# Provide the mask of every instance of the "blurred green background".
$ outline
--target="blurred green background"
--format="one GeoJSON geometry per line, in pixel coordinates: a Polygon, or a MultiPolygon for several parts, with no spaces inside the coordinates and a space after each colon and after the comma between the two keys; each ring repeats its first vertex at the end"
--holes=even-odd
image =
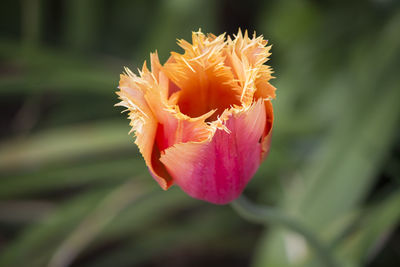
{"type": "Polygon", "coordinates": [[[190,39],[191,31],[235,34],[239,27],[265,36],[273,46],[271,64],[277,78],[271,82],[279,89],[274,103],[275,115],[274,133],[270,155],[246,189],[246,196],[257,202],[280,207],[312,229],[329,246],[344,266],[399,266],[400,260],[400,126],[400,2],[392,0],[346,1],[314,1],[144,0],[139,1],[117,0],[7,0],[2,2],[0,12],[0,267],[38,266],[113,267],[138,266],[150,267],[167,266],[246,266],[259,267],[294,266],[321,266],[315,255],[300,236],[279,227],[254,225],[242,219],[229,206],[217,206],[189,198],[176,187],[163,192],[149,175],[128,131],[128,120],[113,105],[118,102],[115,92],[124,65],[134,70],[157,48],[162,62],[167,59],[171,50],[181,51],[176,44],[176,38],[190,39]]]}

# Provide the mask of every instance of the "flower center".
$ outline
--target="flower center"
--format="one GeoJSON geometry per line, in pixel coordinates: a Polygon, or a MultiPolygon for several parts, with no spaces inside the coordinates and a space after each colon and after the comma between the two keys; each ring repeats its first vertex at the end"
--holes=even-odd
{"type": "Polygon", "coordinates": [[[191,117],[198,117],[212,110],[217,110],[207,121],[213,121],[227,109],[228,109],[233,105],[240,105],[240,94],[237,88],[227,81],[225,77],[218,76],[210,70],[206,70],[201,73],[195,73],[198,75],[193,75],[182,86],[177,104],[179,107],[181,112],[191,117]]]}

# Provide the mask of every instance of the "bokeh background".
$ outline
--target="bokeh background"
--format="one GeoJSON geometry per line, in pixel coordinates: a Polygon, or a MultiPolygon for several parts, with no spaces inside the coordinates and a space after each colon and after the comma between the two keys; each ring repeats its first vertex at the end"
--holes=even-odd
{"type": "Polygon", "coordinates": [[[400,265],[400,231],[397,225],[400,217],[400,2],[392,0],[346,1],[309,1],[151,0],[132,1],[124,0],[6,0],[1,3],[0,20],[0,267],[38,266],[62,267],[189,266],[273,267],[286,266],[321,266],[313,252],[301,237],[278,226],[259,226],[243,220],[228,206],[217,206],[189,198],[177,188],[163,192],[149,175],[128,131],[128,121],[120,108],[112,107],[118,101],[115,92],[124,65],[136,71],[156,48],[163,62],[167,59],[171,50],[182,51],[176,44],[176,38],[190,39],[192,31],[235,34],[239,27],[265,36],[273,46],[270,64],[274,69],[276,78],[272,82],[278,89],[274,105],[276,117],[271,152],[245,191],[247,196],[257,202],[281,208],[308,226],[328,245],[345,266],[393,267],[400,265]]]}

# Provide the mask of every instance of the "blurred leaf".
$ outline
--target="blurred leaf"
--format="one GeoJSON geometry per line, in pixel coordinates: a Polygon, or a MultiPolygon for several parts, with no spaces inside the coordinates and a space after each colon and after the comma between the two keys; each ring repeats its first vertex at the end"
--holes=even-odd
{"type": "Polygon", "coordinates": [[[64,4],[66,4],[67,15],[65,19],[66,35],[66,43],[77,49],[84,49],[90,47],[94,41],[94,37],[97,32],[97,28],[99,12],[103,7],[101,1],[85,0],[70,0],[64,4]]]}
{"type": "MultiPolygon", "coordinates": [[[[347,128],[347,132],[332,136],[331,142],[325,142],[320,158],[310,162],[309,169],[305,176],[311,182],[309,186],[304,186],[305,192],[293,194],[300,199],[289,198],[286,203],[286,207],[296,212],[297,217],[308,225],[312,229],[322,235],[329,228],[329,224],[358,205],[360,201],[365,195],[375,175],[374,171],[385,156],[389,148],[390,142],[394,134],[395,126],[400,114],[399,106],[396,101],[400,98],[400,90],[395,90],[396,86],[387,90],[375,103],[373,108],[368,107],[369,116],[365,117],[366,112],[361,113],[358,121],[363,124],[347,128]],[[322,154],[326,156],[321,158],[322,154]]],[[[277,235],[273,240],[266,234],[257,255],[255,266],[272,266],[283,259],[275,258],[272,253],[274,245],[278,245],[277,235]]],[[[307,250],[303,248],[301,254],[296,261],[305,257],[307,250]]],[[[298,186],[292,190],[299,191],[298,186]]],[[[290,190],[286,195],[291,196],[290,190]]],[[[281,247],[284,251],[289,248],[281,247]]],[[[283,261],[280,266],[285,266],[283,261]]]]}
{"type": "Polygon", "coordinates": [[[98,160],[94,163],[90,162],[86,162],[78,164],[60,164],[47,169],[36,171],[18,175],[9,175],[0,181],[8,186],[0,187],[0,199],[6,199],[22,197],[28,197],[42,193],[48,193],[53,194],[58,191],[60,192],[71,189],[75,189],[84,186],[102,186],[119,183],[133,176],[147,172],[145,168],[144,161],[130,157],[126,159],[108,160],[98,160]]]}
{"type": "Polygon", "coordinates": [[[360,219],[360,223],[349,236],[345,239],[343,244],[340,247],[340,252],[350,259],[357,265],[354,266],[363,266],[380,251],[383,245],[385,240],[389,235],[399,221],[400,219],[400,191],[398,190],[386,197],[378,203],[368,208],[364,211],[365,215],[360,219]]]}
{"type": "Polygon", "coordinates": [[[23,92],[36,93],[46,91],[69,91],[73,90],[81,92],[84,91],[99,94],[110,94],[114,91],[118,84],[118,78],[125,63],[113,58],[107,58],[100,60],[93,57],[92,59],[87,54],[84,58],[79,54],[61,50],[46,48],[26,49],[17,42],[6,40],[0,40],[0,56],[7,64],[8,70],[4,76],[0,71],[0,94],[14,94],[23,92]]]}
{"type": "Polygon", "coordinates": [[[22,14],[22,33],[25,46],[37,46],[40,40],[40,36],[41,26],[40,28],[41,20],[41,6],[43,1],[39,0],[21,0],[22,14]]]}
{"type": "MultiPolygon", "coordinates": [[[[285,195],[287,196],[285,207],[294,212],[303,221],[313,229],[321,234],[327,229],[327,225],[349,211],[360,203],[370,186],[376,173],[377,168],[386,154],[396,129],[395,125],[399,119],[400,111],[396,100],[400,98],[397,82],[392,80],[385,83],[387,89],[381,92],[379,98],[375,95],[363,95],[364,99],[347,108],[347,117],[340,122],[332,132],[316,154],[305,168],[303,185],[299,188],[298,184],[293,184],[293,189],[289,188],[285,195]]],[[[265,236],[266,239],[262,241],[256,261],[255,266],[273,266],[284,259],[275,258],[272,252],[279,241],[277,235],[272,234],[273,239],[265,236]]],[[[307,254],[307,250],[303,249],[302,256],[298,256],[297,262],[307,254]]],[[[281,266],[285,266],[285,262],[281,262],[281,266]]],[[[289,249],[281,246],[283,250],[289,249]]]]}
{"type": "MultiPolygon", "coordinates": [[[[25,262],[30,262],[32,267],[39,266],[46,264],[55,251],[68,237],[92,210],[99,206],[116,187],[112,187],[106,190],[95,190],[85,193],[66,203],[42,222],[27,228],[10,246],[0,254],[0,266],[20,266],[25,262]]],[[[169,190],[168,193],[163,192],[158,189],[158,193],[149,195],[128,206],[116,216],[110,224],[104,231],[105,236],[100,236],[100,240],[107,238],[125,237],[134,233],[139,233],[145,228],[160,220],[164,216],[169,214],[174,210],[190,207],[199,202],[191,199],[179,190],[169,190]]],[[[148,191],[148,186],[138,187],[139,192],[143,193],[148,191]]],[[[112,212],[114,208],[108,207],[108,212],[112,212]]]]}
{"type": "Polygon", "coordinates": [[[85,216],[79,224],[63,241],[56,249],[49,262],[49,267],[58,267],[69,266],[82,251],[102,232],[104,227],[108,225],[112,221],[128,206],[135,202],[139,198],[146,193],[137,182],[135,184],[131,179],[129,181],[113,189],[105,198],[100,201],[96,207],[85,216]]]}
{"type": "MultiPolygon", "coordinates": [[[[239,218],[232,217],[232,210],[228,207],[211,207],[203,205],[203,209],[197,210],[196,213],[190,214],[178,223],[168,222],[161,225],[155,225],[145,231],[136,235],[116,249],[109,251],[96,259],[89,266],[95,267],[108,266],[140,266],[150,260],[164,262],[163,255],[157,255],[158,251],[166,250],[166,255],[173,253],[178,249],[178,251],[187,248],[191,248],[195,249],[201,244],[211,249],[217,249],[223,246],[225,251],[228,249],[234,252],[246,249],[239,241],[232,243],[226,249],[224,239],[233,231],[239,230],[242,225],[239,218]],[[175,244],[167,249],[164,244],[175,244]]],[[[244,234],[240,239],[241,240],[248,238],[244,234]]],[[[234,242],[235,240],[229,241],[234,242]]]]}
{"type": "Polygon", "coordinates": [[[100,153],[115,151],[135,151],[136,148],[132,141],[132,138],[128,136],[129,126],[125,122],[106,121],[104,122],[96,122],[44,131],[25,138],[16,138],[12,140],[3,141],[0,145],[0,169],[3,173],[7,171],[37,168],[44,165],[64,161],[82,159],[90,155],[97,155],[100,153]]]}
{"type": "Polygon", "coordinates": [[[55,247],[73,228],[105,195],[104,189],[102,190],[96,190],[82,195],[70,201],[58,209],[43,221],[32,225],[21,232],[19,236],[10,244],[0,252],[0,266],[7,266],[11,267],[24,266],[27,261],[32,266],[44,266],[48,258],[55,247]]]}
{"type": "Polygon", "coordinates": [[[146,39],[143,43],[142,54],[148,54],[149,52],[157,50],[160,57],[160,62],[165,62],[169,57],[169,51],[180,51],[176,43],[176,39],[180,39],[191,40],[191,35],[192,31],[197,31],[200,27],[204,33],[215,32],[217,16],[216,3],[215,1],[205,0],[201,1],[195,0],[160,0],[153,10],[154,14],[149,22],[148,29],[145,33],[146,35],[146,39]]]}

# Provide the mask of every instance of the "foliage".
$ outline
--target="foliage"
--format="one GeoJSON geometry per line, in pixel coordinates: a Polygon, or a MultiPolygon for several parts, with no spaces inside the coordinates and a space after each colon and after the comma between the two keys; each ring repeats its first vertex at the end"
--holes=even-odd
{"type": "Polygon", "coordinates": [[[191,31],[200,28],[205,32],[234,34],[238,27],[263,34],[273,46],[270,64],[274,67],[276,79],[271,82],[278,88],[274,109],[276,121],[270,156],[263,164],[245,192],[250,199],[282,208],[316,232],[331,248],[344,266],[395,266],[400,259],[394,248],[399,246],[399,231],[395,228],[400,219],[400,143],[399,136],[400,104],[400,7],[396,1],[264,1],[159,0],[115,1],[71,0],[67,1],[24,0],[4,2],[0,13],[0,99],[1,103],[0,128],[0,266],[166,266],[320,266],[314,254],[301,237],[276,226],[264,228],[244,221],[227,206],[216,206],[191,199],[176,188],[163,192],[150,177],[128,131],[128,120],[113,106],[117,101],[115,93],[122,65],[135,70],[156,48],[164,61],[168,58],[168,51],[177,49],[175,38],[189,39],[191,31]]]}

